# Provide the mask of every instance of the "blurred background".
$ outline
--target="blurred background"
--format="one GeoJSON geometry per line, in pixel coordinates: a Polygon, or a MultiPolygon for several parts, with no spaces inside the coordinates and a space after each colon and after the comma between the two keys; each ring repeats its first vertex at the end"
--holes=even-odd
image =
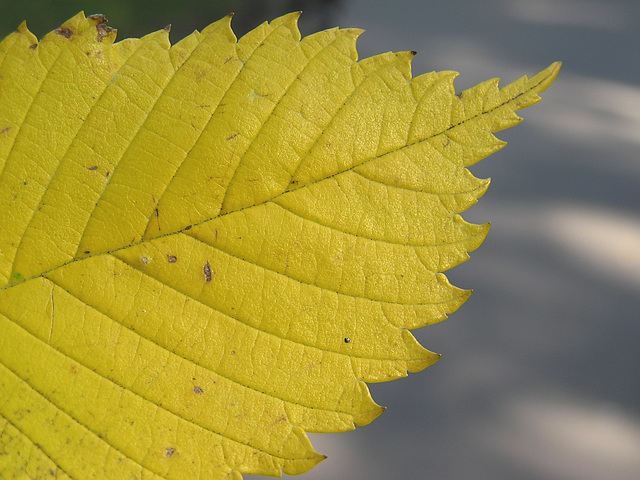
{"type": "Polygon", "coordinates": [[[106,14],[121,38],[146,34],[172,23],[172,42],[234,11],[233,25],[238,37],[265,20],[296,10],[304,10],[300,25],[303,34],[334,26],[366,28],[358,43],[361,58],[387,51],[417,50],[413,75],[435,70],[455,70],[463,73],[455,85],[460,90],[497,75],[505,84],[524,74],[532,75],[556,60],[563,60],[563,70],[541,104],[521,112],[524,124],[497,134],[510,145],[472,168],[477,177],[493,177],[489,192],[463,216],[472,223],[492,222],[491,234],[470,261],[446,273],[454,285],[476,290],[468,302],[445,322],[414,332],[423,345],[444,355],[437,364],[404,380],[370,386],[375,401],[390,408],[373,424],[342,435],[310,435],[315,448],[330,457],[302,478],[368,480],[403,478],[449,480],[638,480],[640,473],[640,5],[637,0],[408,0],[242,1],[238,0],[106,1],[79,0],[19,2],[0,0],[0,37],[9,33],[24,19],[39,38],[79,11],[106,14]]]}

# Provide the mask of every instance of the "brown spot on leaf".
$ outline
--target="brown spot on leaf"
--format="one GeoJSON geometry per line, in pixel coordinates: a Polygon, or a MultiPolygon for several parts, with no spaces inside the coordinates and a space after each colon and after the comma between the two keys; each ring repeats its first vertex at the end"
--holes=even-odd
{"type": "Polygon", "coordinates": [[[3,134],[9,131],[12,128],[9,126],[7,127],[6,127],[0,131],[0,134],[3,134]]]}
{"type": "Polygon", "coordinates": [[[236,133],[232,135],[226,139],[227,141],[233,139],[239,135],[239,133],[236,133]]]}
{"type": "Polygon", "coordinates": [[[108,26],[103,23],[97,25],[97,42],[101,42],[107,37],[111,35],[112,33],[116,31],[114,28],[108,26]]]}
{"type": "Polygon", "coordinates": [[[189,230],[194,226],[192,225],[187,225],[189,226],[185,227],[185,230],[189,230]]]}
{"type": "Polygon", "coordinates": [[[63,36],[68,39],[72,36],[73,36],[73,32],[70,28],[64,27],[60,27],[55,30],[56,35],[57,34],[63,36]]]}
{"type": "Polygon", "coordinates": [[[89,250],[85,250],[84,253],[85,254],[90,254],[90,251],[89,250]]]}
{"type": "Polygon", "coordinates": [[[209,262],[207,261],[204,266],[203,270],[205,278],[205,280],[207,283],[211,282],[212,278],[212,271],[209,262]]]}
{"type": "Polygon", "coordinates": [[[167,255],[167,259],[169,263],[176,263],[177,261],[177,257],[174,255],[167,255]]]}
{"type": "Polygon", "coordinates": [[[174,453],[175,452],[175,448],[169,447],[168,446],[165,450],[164,455],[166,458],[170,458],[174,453]]]}
{"type": "Polygon", "coordinates": [[[29,46],[31,47],[28,47],[32,50],[35,50],[37,48],[38,44],[36,43],[33,44],[29,46]]]}
{"type": "Polygon", "coordinates": [[[107,23],[107,20],[104,14],[93,14],[86,17],[90,20],[94,22],[98,25],[102,24],[107,23]]]}
{"type": "Polygon", "coordinates": [[[87,170],[94,171],[98,169],[98,166],[95,165],[87,168],[89,169],[87,170]]]}
{"type": "Polygon", "coordinates": [[[73,375],[77,375],[78,371],[78,365],[76,364],[71,364],[69,368],[70,373],[73,375]]]}
{"type": "Polygon", "coordinates": [[[202,394],[203,392],[202,388],[201,388],[198,386],[194,386],[193,390],[194,392],[194,393],[198,394],[202,394]]]}
{"type": "Polygon", "coordinates": [[[142,257],[141,258],[141,262],[145,265],[149,264],[150,260],[151,261],[149,257],[145,256],[144,256],[142,257]]]}

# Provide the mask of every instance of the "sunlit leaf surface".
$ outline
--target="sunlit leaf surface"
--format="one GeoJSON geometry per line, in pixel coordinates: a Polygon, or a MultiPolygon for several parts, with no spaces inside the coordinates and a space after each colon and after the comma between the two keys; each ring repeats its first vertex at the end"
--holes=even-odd
{"type": "Polygon", "coordinates": [[[519,123],[514,111],[536,103],[560,70],[557,63],[530,79],[524,77],[500,90],[495,79],[456,95],[451,71],[411,77],[411,53],[390,53],[358,61],[355,44],[360,30],[335,28],[300,39],[295,13],[264,24],[237,41],[227,17],[171,46],[167,30],[117,43],[103,16],[79,14],[38,42],[24,24],[0,44],[0,408],[0,478],[240,478],[243,472],[275,475],[305,472],[325,457],[313,450],[305,432],[341,432],[371,422],[384,410],[371,399],[366,382],[389,381],[426,368],[439,357],[420,346],[409,330],[442,320],[464,302],[470,293],[451,286],[441,272],[463,261],[483,241],[489,226],[467,224],[459,215],[485,192],[489,181],[474,178],[466,168],[505,145],[490,133],[519,123]]]}

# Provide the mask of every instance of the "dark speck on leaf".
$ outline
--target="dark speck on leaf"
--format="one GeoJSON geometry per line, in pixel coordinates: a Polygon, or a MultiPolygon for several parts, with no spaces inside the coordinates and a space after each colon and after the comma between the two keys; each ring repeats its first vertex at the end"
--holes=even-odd
{"type": "Polygon", "coordinates": [[[175,451],[175,449],[170,447],[169,447],[165,449],[165,451],[164,456],[167,458],[171,457],[175,451]]]}
{"type": "Polygon", "coordinates": [[[98,166],[94,166],[96,165],[89,167],[88,170],[93,171],[97,170],[98,168],[98,166]]]}
{"type": "Polygon", "coordinates": [[[203,269],[205,278],[205,280],[207,283],[211,282],[212,278],[212,273],[210,265],[208,261],[207,261],[203,269]]]}
{"type": "Polygon", "coordinates": [[[167,259],[169,263],[176,263],[177,261],[177,257],[174,255],[167,255],[167,259]]]}
{"type": "Polygon", "coordinates": [[[194,386],[194,390],[193,388],[194,393],[198,394],[202,394],[203,392],[203,390],[198,386],[194,386]]]}
{"type": "Polygon", "coordinates": [[[351,341],[349,337],[345,337],[344,340],[345,343],[350,343],[351,341]]]}

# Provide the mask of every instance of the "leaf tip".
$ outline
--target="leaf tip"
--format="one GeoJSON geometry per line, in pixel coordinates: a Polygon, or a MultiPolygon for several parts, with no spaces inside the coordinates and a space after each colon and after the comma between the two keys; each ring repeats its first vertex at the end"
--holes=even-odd
{"type": "Polygon", "coordinates": [[[545,91],[555,80],[561,70],[562,62],[556,61],[540,72],[531,78],[531,83],[536,85],[535,91],[538,93],[545,91]]]}
{"type": "Polygon", "coordinates": [[[557,61],[553,63],[552,63],[549,68],[551,73],[550,78],[550,83],[552,83],[558,75],[562,67],[562,63],[561,61],[557,61]]]}

